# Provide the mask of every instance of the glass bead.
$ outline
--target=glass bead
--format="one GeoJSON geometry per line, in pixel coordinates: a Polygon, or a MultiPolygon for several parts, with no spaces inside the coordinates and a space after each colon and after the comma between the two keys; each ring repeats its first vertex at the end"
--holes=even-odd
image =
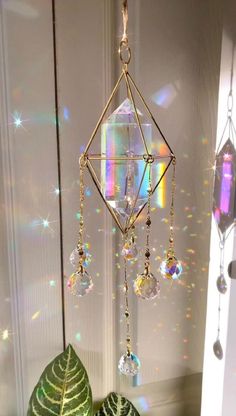
{"type": "Polygon", "coordinates": [[[217,280],[217,283],[216,281],[218,291],[222,294],[225,294],[227,290],[227,285],[226,281],[224,277],[224,275],[220,275],[217,280]]]}
{"type": "MultiPolygon", "coordinates": [[[[74,268],[78,267],[80,258],[79,252],[80,250],[76,247],[72,252],[70,256],[70,262],[74,268]]],[[[82,254],[83,261],[82,266],[84,267],[88,267],[91,262],[91,257],[92,257],[90,253],[83,247],[83,256],[82,254]]]]}
{"type": "Polygon", "coordinates": [[[223,358],[223,349],[222,347],[219,339],[217,339],[213,346],[213,350],[216,357],[220,360],[224,359],[223,358]]]}
{"type": "Polygon", "coordinates": [[[122,355],[119,361],[118,368],[121,373],[128,376],[133,376],[137,375],[141,366],[139,358],[134,354],[133,353],[129,354],[128,355],[127,353],[122,355]]]}
{"type": "Polygon", "coordinates": [[[93,282],[91,277],[85,270],[81,272],[78,271],[72,274],[69,278],[67,283],[67,287],[70,289],[71,293],[79,297],[83,297],[91,291],[93,287],[93,282]]]}
{"type": "Polygon", "coordinates": [[[127,260],[136,260],[137,258],[138,252],[137,248],[136,243],[130,240],[125,243],[121,252],[122,256],[127,260]]]}
{"type": "Polygon", "coordinates": [[[153,299],[159,295],[160,293],[160,286],[159,282],[152,273],[145,273],[145,272],[137,276],[136,280],[134,282],[134,289],[135,293],[137,296],[147,300],[149,299],[153,299]]]}
{"type": "Polygon", "coordinates": [[[181,262],[175,257],[173,256],[171,257],[169,257],[163,261],[162,262],[160,266],[160,271],[164,279],[171,279],[175,280],[179,278],[183,270],[181,262]]]}

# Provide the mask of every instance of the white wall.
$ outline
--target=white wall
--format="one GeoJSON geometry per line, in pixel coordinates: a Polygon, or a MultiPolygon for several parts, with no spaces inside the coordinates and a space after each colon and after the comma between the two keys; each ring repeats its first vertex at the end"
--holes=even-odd
{"type": "MultiPolygon", "coordinates": [[[[202,370],[209,246],[211,198],[211,174],[208,169],[212,159],[215,141],[219,66],[220,62],[221,26],[220,1],[171,0],[168,4],[163,0],[129,0],[130,17],[129,24],[130,42],[133,54],[130,70],[133,75],[177,156],[176,239],[177,256],[183,261],[185,271],[181,282],[173,285],[163,281],[161,299],[147,304],[132,297],[132,303],[135,349],[142,362],[142,372],[133,385],[117,374],[117,361],[123,349],[123,325],[120,305],[122,274],[117,267],[121,245],[118,232],[112,232],[112,223],[88,177],[85,182],[91,192],[86,203],[86,237],[91,246],[93,261],[89,270],[95,282],[94,291],[87,297],[79,300],[65,293],[66,341],[73,344],[88,370],[95,400],[102,399],[109,390],[121,391],[134,401],[142,414],[167,416],[200,415],[200,378],[193,376],[202,370]]],[[[1,116],[3,159],[5,173],[0,192],[4,193],[4,214],[1,225],[7,235],[0,243],[9,256],[9,265],[2,262],[1,296],[10,298],[12,307],[4,306],[4,314],[0,316],[0,330],[9,324],[11,334],[9,342],[0,340],[1,349],[5,349],[10,361],[8,384],[17,380],[19,403],[17,410],[7,407],[0,416],[23,415],[32,389],[47,362],[62,349],[60,242],[60,232],[58,197],[52,192],[58,184],[56,131],[55,127],[54,74],[51,1],[9,1],[1,3],[2,23],[2,50],[5,66],[1,65],[2,84],[6,90],[0,89],[3,108],[1,116]],[[24,128],[14,128],[12,117],[15,110],[21,114],[24,128]],[[43,228],[41,221],[49,216],[50,228],[43,228]],[[17,375],[22,374],[22,381],[18,381],[17,375]],[[15,371],[12,365],[15,352],[15,371]]],[[[120,69],[116,51],[121,35],[120,2],[108,0],[56,0],[56,31],[62,189],[62,218],[64,274],[68,276],[72,271],[68,258],[76,243],[78,223],[76,216],[79,200],[78,177],[78,157],[82,145],[87,142],[120,69]]],[[[168,215],[168,205],[153,216],[152,239],[153,254],[152,267],[156,276],[168,239],[168,227],[164,220],[168,215]]],[[[143,247],[144,231],[140,228],[139,243],[143,247]]],[[[6,388],[2,383],[0,387],[0,404],[6,388]]],[[[134,278],[138,268],[134,268],[130,278],[134,278]]],[[[138,267],[143,268],[142,255],[138,267]]],[[[1,372],[4,364],[0,359],[1,372]]]]}

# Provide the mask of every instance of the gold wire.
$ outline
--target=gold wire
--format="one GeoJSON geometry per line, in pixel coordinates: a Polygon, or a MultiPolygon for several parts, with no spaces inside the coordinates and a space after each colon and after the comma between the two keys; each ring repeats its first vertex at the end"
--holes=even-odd
{"type": "Polygon", "coordinates": [[[88,151],[95,136],[101,124],[105,114],[110,105],[111,102],[114,96],[115,95],[121,81],[124,76],[124,72],[122,71],[120,76],[112,92],[104,109],[100,117],[94,130],[86,147],[84,154],[87,155],[88,151]]]}
{"type": "Polygon", "coordinates": [[[150,117],[154,123],[170,152],[170,156],[173,157],[174,157],[174,153],[171,148],[164,135],[156,121],[147,104],[143,96],[137,86],[135,82],[131,76],[129,72],[127,72],[127,78],[130,80],[133,87],[137,93],[143,104],[150,117]]]}
{"type": "Polygon", "coordinates": [[[137,110],[136,104],[135,103],[133,94],[128,80],[128,75],[127,77],[128,72],[124,71],[124,75],[126,83],[128,90],[129,96],[133,106],[135,114],[136,120],[138,124],[139,129],[142,141],[147,155],[149,155],[149,153],[144,135],[141,125],[137,110]]]}

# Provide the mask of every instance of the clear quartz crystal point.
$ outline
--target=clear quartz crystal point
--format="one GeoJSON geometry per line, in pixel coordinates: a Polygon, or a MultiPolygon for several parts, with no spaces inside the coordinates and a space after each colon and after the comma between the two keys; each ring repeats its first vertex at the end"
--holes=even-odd
{"type": "Polygon", "coordinates": [[[236,164],[236,153],[234,144],[229,137],[221,149],[216,156],[216,160],[214,180],[213,207],[213,211],[214,217],[219,229],[223,235],[228,228],[233,224],[236,215],[235,192],[235,186],[236,164]]]}
{"type": "Polygon", "coordinates": [[[150,300],[156,298],[160,293],[160,286],[159,282],[153,274],[148,271],[143,271],[145,272],[137,276],[136,280],[134,282],[134,291],[137,296],[141,298],[146,300],[150,300]]]}
{"type": "Polygon", "coordinates": [[[223,358],[223,349],[220,342],[219,338],[218,338],[213,345],[213,350],[216,357],[220,360],[224,359],[223,358]]]}
{"type": "Polygon", "coordinates": [[[137,375],[141,366],[139,358],[134,354],[132,353],[127,353],[122,355],[119,361],[118,368],[120,372],[124,375],[129,376],[133,376],[137,375]]]}
{"type": "MultiPolygon", "coordinates": [[[[146,186],[148,175],[148,171],[144,172],[145,168],[145,162],[142,158],[145,150],[138,125],[134,107],[129,98],[126,98],[118,108],[102,123],[101,130],[101,154],[107,157],[107,161],[101,161],[101,190],[104,197],[108,203],[116,212],[121,217],[126,221],[131,215],[135,215],[147,201],[148,197],[146,186]],[[139,161],[136,156],[141,156],[139,161]]],[[[152,125],[141,112],[137,109],[142,129],[148,148],[151,148],[152,134],[152,125]]]]}
{"type": "MultiPolygon", "coordinates": [[[[79,252],[79,250],[77,246],[72,252],[70,256],[70,262],[72,266],[76,268],[79,264],[80,257],[79,252]]],[[[83,249],[84,253],[82,257],[83,257],[83,264],[82,262],[83,267],[88,267],[91,262],[91,255],[83,246],[83,249]]]]}
{"type": "Polygon", "coordinates": [[[227,290],[227,283],[223,274],[221,274],[218,278],[216,284],[217,284],[217,288],[218,290],[221,294],[225,294],[227,290]]]}
{"type": "Polygon", "coordinates": [[[70,276],[67,282],[67,286],[71,293],[79,297],[83,297],[91,291],[93,287],[93,282],[91,276],[84,270],[80,271],[77,271],[70,276]]]}
{"type": "Polygon", "coordinates": [[[127,260],[136,260],[137,258],[138,252],[136,244],[131,238],[129,241],[125,242],[125,243],[122,249],[121,253],[123,257],[127,260]]]}
{"type": "Polygon", "coordinates": [[[175,280],[179,278],[182,273],[183,270],[181,262],[174,256],[170,256],[163,260],[160,266],[160,271],[163,277],[163,278],[171,280],[171,279],[175,280]]]}

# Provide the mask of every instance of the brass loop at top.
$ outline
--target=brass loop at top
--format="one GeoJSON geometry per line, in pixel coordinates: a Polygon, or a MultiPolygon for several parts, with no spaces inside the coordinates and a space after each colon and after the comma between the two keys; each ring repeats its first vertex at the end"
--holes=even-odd
{"type": "Polygon", "coordinates": [[[121,40],[119,47],[119,56],[121,61],[124,65],[128,65],[130,63],[131,57],[131,50],[129,46],[128,45],[128,41],[126,40],[121,40]],[[126,60],[123,55],[126,50],[127,55],[128,55],[126,60]]]}

